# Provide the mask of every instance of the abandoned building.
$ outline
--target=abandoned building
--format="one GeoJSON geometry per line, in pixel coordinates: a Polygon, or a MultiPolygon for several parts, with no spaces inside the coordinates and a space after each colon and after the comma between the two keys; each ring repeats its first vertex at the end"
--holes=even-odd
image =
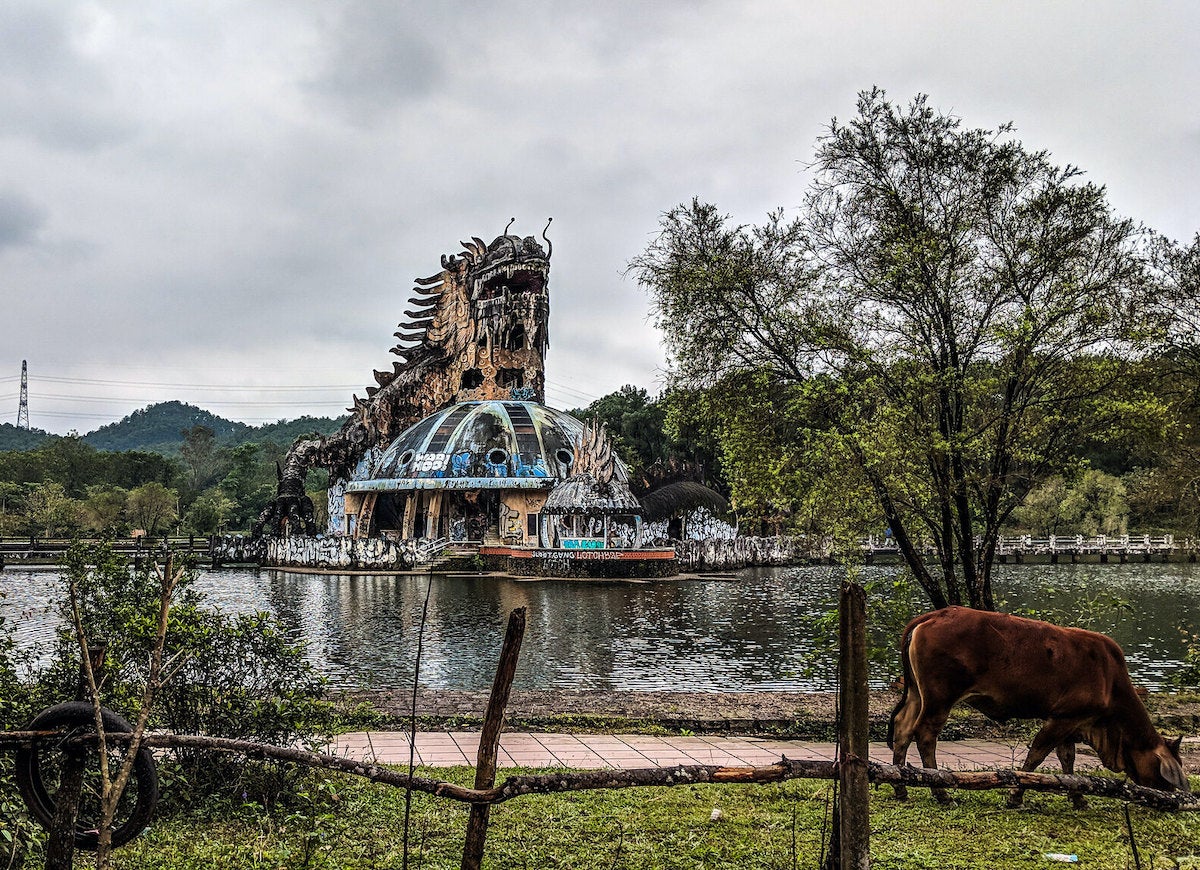
{"type": "Polygon", "coordinates": [[[401,359],[390,370],[376,371],[364,399],[354,395],[351,415],[339,431],[327,437],[298,439],[281,465],[277,498],[264,510],[253,532],[265,564],[323,569],[393,569],[436,564],[443,554],[470,552],[494,569],[555,576],[664,576],[676,573],[673,547],[644,547],[641,505],[629,488],[628,471],[612,452],[602,427],[589,425],[544,404],[544,357],[548,345],[550,244],[505,233],[489,244],[473,237],[458,255],[443,255],[441,272],[417,281],[392,351],[401,359]],[[328,469],[328,528],[319,530],[304,482],[311,467],[328,469]]]}
{"type": "Polygon", "coordinates": [[[455,404],[429,416],[400,435],[385,452],[368,478],[347,483],[344,495],[347,535],[363,537],[382,535],[396,540],[431,539],[526,547],[558,547],[570,549],[636,548],[640,542],[640,505],[628,490],[626,468],[613,456],[614,480],[624,491],[607,512],[599,510],[573,470],[579,463],[577,446],[589,430],[574,417],[541,404],[524,401],[480,401],[455,404]]]}

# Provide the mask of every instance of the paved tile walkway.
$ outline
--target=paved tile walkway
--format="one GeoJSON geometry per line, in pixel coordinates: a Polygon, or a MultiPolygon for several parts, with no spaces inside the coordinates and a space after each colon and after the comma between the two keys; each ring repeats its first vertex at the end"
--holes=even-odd
{"type": "MultiPolygon", "coordinates": [[[[774,763],[783,756],[798,760],[833,760],[836,746],[830,743],[748,737],[613,735],[514,732],[502,734],[499,766],[623,769],[697,764],[733,766],[758,766],[774,763]]],[[[1013,768],[1025,758],[1024,744],[984,740],[941,741],[938,745],[938,766],[959,770],[1013,768]]],[[[329,751],[344,757],[389,764],[408,764],[410,748],[407,732],[358,732],[338,736],[329,751]]],[[[415,762],[426,767],[474,765],[480,734],[476,732],[417,732],[415,762]]],[[[884,743],[871,743],[871,760],[890,763],[891,753],[884,743]]],[[[1097,766],[1098,762],[1081,747],[1076,767],[1081,770],[1097,766]]],[[[915,745],[909,751],[909,763],[920,763],[915,745]]],[[[1042,767],[1051,770],[1058,765],[1053,754],[1042,767]]]]}

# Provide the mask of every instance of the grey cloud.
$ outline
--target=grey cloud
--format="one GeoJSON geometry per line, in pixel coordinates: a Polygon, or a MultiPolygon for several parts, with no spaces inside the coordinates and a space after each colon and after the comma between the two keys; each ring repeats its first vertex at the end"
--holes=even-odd
{"type": "Polygon", "coordinates": [[[421,10],[416,3],[380,4],[356,0],[342,6],[340,16],[328,23],[322,70],[306,84],[308,89],[341,114],[356,122],[371,125],[378,117],[411,100],[431,93],[444,75],[443,61],[434,44],[435,39],[450,47],[453,43],[453,27],[435,26],[431,18],[431,6],[421,10]]]}
{"type": "Polygon", "coordinates": [[[0,0],[0,192],[0,241],[9,285],[24,288],[0,323],[0,346],[47,348],[37,370],[50,373],[78,355],[93,376],[152,382],[362,383],[386,364],[413,277],[429,275],[466,234],[491,239],[516,215],[515,232],[536,235],[554,215],[550,380],[565,407],[631,382],[657,392],[663,354],[642,293],[623,270],[654,235],[660,213],[696,194],[746,222],[801,201],[814,142],[833,116],[850,116],[857,91],[877,83],[902,102],[920,90],[973,127],[1013,120],[1026,143],[1078,164],[1111,189],[1115,208],[1177,237],[1190,238],[1200,221],[1194,102],[1200,68],[1190,40],[1197,13],[1178,9],[1155,13],[1111,0],[970,4],[866,2],[861,9],[768,2],[607,0],[603,3],[355,0],[164,6],[160,0],[0,0]]]}
{"type": "Polygon", "coordinates": [[[72,44],[69,14],[65,8],[41,3],[0,3],[0,134],[25,137],[53,147],[89,150],[120,140],[128,133],[127,125],[119,119],[113,108],[105,74],[101,66],[81,55],[72,44]]]}
{"type": "Polygon", "coordinates": [[[46,211],[17,192],[0,190],[0,251],[8,248],[29,244],[36,239],[46,220],[46,211]]]}

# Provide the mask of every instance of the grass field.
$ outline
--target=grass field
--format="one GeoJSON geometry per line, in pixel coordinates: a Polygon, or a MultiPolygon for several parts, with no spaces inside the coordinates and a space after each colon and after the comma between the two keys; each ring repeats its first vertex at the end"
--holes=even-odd
{"type": "MultiPolygon", "coordinates": [[[[817,867],[831,793],[830,784],[795,781],[782,784],[629,789],[519,798],[493,808],[484,866],[495,868],[630,868],[760,868],[764,870],[817,867]]],[[[339,778],[312,778],[298,796],[268,812],[252,804],[159,820],[139,839],[115,853],[114,867],[124,870],[203,870],[219,868],[401,868],[404,794],[402,790],[339,778]]],[[[914,789],[909,803],[898,803],[887,788],[879,788],[872,796],[872,861],[875,868],[1020,868],[1056,866],[1047,853],[1076,854],[1082,868],[1134,868],[1123,804],[1093,798],[1091,810],[1074,811],[1064,796],[1027,794],[1025,810],[1005,810],[1003,793],[959,793],[957,807],[940,808],[925,791],[914,789]]],[[[1200,813],[1168,814],[1132,807],[1131,818],[1142,868],[1200,868],[1200,813]]],[[[413,795],[409,867],[458,868],[468,808],[452,801],[413,795]]],[[[462,768],[425,772],[465,784],[473,772],[462,768]]],[[[31,855],[25,866],[41,866],[40,856],[31,855]]]]}

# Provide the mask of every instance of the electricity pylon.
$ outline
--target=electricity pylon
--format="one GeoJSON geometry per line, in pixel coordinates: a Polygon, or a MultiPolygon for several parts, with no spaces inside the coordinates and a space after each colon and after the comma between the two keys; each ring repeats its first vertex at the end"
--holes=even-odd
{"type": "Polygon", "coordinates": [[[16,428],[30,430],[28,403],[27,361],[23,360],[22,363],[20,387],[19,407],[16,428]]]}

